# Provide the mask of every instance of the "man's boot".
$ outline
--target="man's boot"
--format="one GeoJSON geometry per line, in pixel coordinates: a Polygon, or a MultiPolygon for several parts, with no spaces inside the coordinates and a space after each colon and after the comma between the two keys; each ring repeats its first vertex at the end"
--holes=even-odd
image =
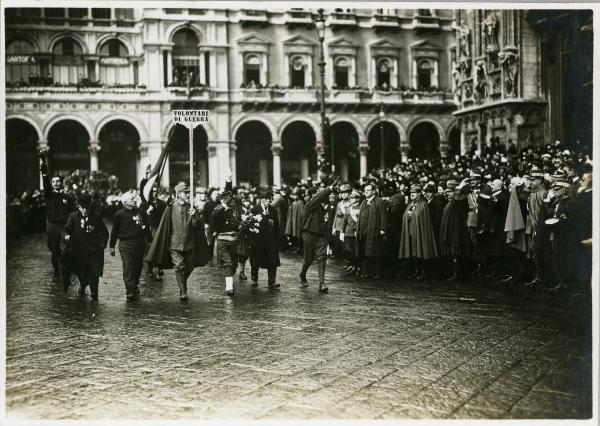
{"type": "Polygon", "coordinates": [[[540,264],[536,259],[535,264],[536,274],[535,278],[531,281],[525,283],[525,287],[537,287],[542,285],[542,274],[540,264]]]}
{"type": "Polygon", "coordinates": [[[299,275],[300,279],[300,288],[305,288],[309,286],[308,282],[307,281],[306,274],[308,269],[307,265],[303,263],[301,271],[299,275]]]}
{"type": "Polygon", "coordinates": [[[318,264],[319,287],[319,291],[325,293],[329,292],[328,291],[328,287],[325,286],[325,273],[326,263],[323,261],[318,264]]]}
{"type": "Polygon", "coordinates": [[[187,288],[185,274],[184,272],[176,272],[175,274],[180,293],[179,297],[181,301],[183,301],[187,299],[187,288]]]}

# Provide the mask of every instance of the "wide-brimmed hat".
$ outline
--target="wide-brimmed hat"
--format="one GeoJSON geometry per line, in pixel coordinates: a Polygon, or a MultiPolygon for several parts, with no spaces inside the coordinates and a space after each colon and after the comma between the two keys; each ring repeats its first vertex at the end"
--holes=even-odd
{"type": "Polygon", "coordinates": [[[269,188],[263,187],[259,187],[257,190],[257,197],[260,198],[271,198],[273,197],[273,193],[269,188]]]}

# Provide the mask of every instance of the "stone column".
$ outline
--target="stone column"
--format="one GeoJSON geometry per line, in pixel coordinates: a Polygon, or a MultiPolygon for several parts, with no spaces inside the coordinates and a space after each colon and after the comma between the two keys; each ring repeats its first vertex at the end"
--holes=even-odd
{"type": "Polygon", "coordinates": [[[443,158],[447,157],[449,149],[449,144],[447,140],[442,140],[444,141],[440,141],[440,153],[442,158],[443,158]]]}
{"type": "MultiPolygon", "coordinates": [[[[200,84],[206,84],[205,65],[205,52],[201,50],[199,54],[199,68],[200,66],[199,74],[199,78],[200,84]]],[[[239,64],[243,64],[243,55],[240,56],[242,56],[242,60],[239,64]]]]}
{"type": "Polygon", "coordinates": [[[98,157],[98,153],[101,149],[99,140],[91,140],[89,141],[90,145],[88,148],[88,150],[90,154],[90,172],[98,171],[99,169],[98,157]]]}
{"type": "Polygon", "coordinates": [[[237,163],[236,152],[237,148],[236,143],[235,141],[230,141],[229,144],[229,161],[230,167],[232,174],[232,181],[233,185],[237,185],[237,163]]]}
{"type": "Polygon", "coordinates": [[[340,174],[342,180],[344,181],[348,181],[348,177],[349,173],[348,168],[348,156],[344,156],[340,158],[340,167],[339,176],[340,174]]]}
{"type": "Polygon", "coordinates": [[[360,177],[362,177],[366,176],[368,172],[367,159],[367,154],[369,149],[368,142],[366,141],[363,141],[359,142],[360,164],[360,177]]]}
{"type": "Polygon", "coordinates": [[[208,182],[208,186],[219,187],[218,165],[217,148],[217,144],[213,142],[209,142],[207,150],[208,150],[208,175],[209,177],[208,182]]]}
{"type": "Polygon", "coordinates": [[[401,139],[400,144],[400,148],[401,160],[403,163],[408,161],[408,153],[410,149],[410,144],[406,141],[401,139]]]}
{"type": "Polygon", "coordinates": [[[465,130],[463,126],[461,126],[460,135],[460,152],[461,156],[466,154],[468,150],[466,132],[466,128],[465,130]]]}
{"type": "Polygon", "coordinates": [[[173,73],[172,58],[172,54],[171,50],[165,50],[164,52],[167,56],[167,84],[169,84],[173,82],[173,73]]]}
{"type": "Polygon", "coordinates": [[[281,156],[282,145],[280,141],[273,141],[271,149],[273,156],[273,186],[281,186],[281,159],[280,154],[281,156]]]}

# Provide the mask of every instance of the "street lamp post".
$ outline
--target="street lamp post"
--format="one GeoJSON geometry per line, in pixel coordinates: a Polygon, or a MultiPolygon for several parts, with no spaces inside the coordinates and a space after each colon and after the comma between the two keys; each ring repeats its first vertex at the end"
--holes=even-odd
{"type": "MultiPolygon", "coordinates": [[[[325,26],[324,11],[321,7],[318,11],[318,16],[316,20],[316,25],[320,47],[320,53],[318,65],[319,66],[320,82],[320,115],[321,121],[320,125],[321,135],[321,152],[323,152],[325,141],[325,84],[324,80],[325,72],[324,45],[325,31],[325,26]]],[[[325,156],[321,153],[321,163],[324,164],[325,156]]],[[[321,172],[319,169],[319,175],[321,172]]]]}
{"type": "Polygon", "coordinates": [[[384,123],[385,114],[383,106],[383,102],[380,105],[380,110],[378,114],[380,123],[380,166],[382,169],[385,168],[385,162],[384,141],[384,127],[383,123],[384,123]]]}

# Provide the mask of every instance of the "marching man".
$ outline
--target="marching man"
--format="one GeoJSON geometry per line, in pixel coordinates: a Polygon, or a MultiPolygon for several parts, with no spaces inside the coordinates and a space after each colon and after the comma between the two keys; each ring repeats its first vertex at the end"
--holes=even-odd
{"type": "Polygon", "coordinates": [[[179,288],[179,297],[181,301],[187,300],[187,281],[195,266],[204,266],[208,259],[208,248],[201,213],[190,204],[190,190],[186,183],[181,182],[175,186],[176,200],[166,207],[151,246],[146,257],[146,261],[164,269],[174,269],[176,278],[179,288]]]}

